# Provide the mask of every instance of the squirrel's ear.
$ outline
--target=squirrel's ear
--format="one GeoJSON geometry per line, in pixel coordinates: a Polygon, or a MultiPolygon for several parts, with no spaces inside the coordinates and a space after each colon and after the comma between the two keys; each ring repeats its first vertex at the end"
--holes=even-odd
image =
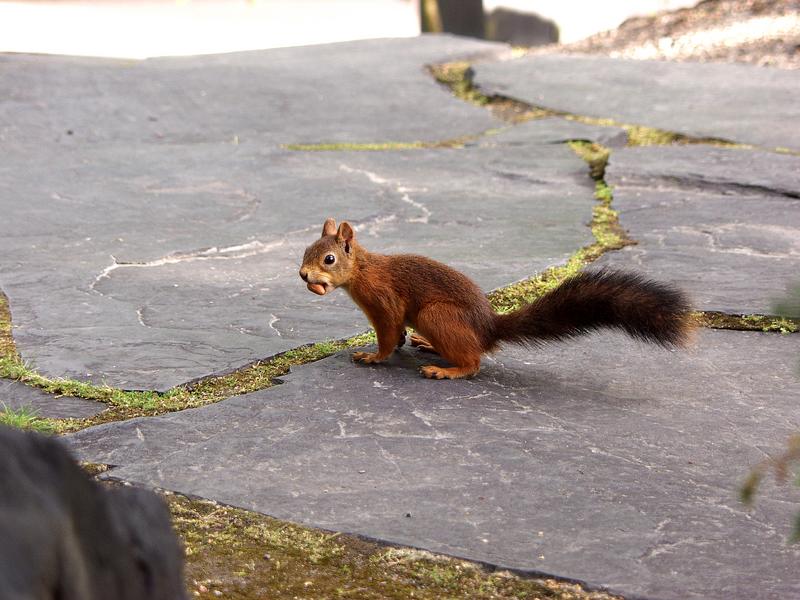
{"type": "Polygon", "coordinates": [[[321,237],[325,237],[327,235],[335,235],[337,232],[336,223],[333,218],[328,218],[324,223],[321,237]]]}
{"type": "Polygon", "coordinates": [[[353,229],[349,223],[345,221],[341,223],[338,229],[337,234],[337,241],[342,242],[342,241],[348,244],[354,240],[355,234],[353,229]]]}

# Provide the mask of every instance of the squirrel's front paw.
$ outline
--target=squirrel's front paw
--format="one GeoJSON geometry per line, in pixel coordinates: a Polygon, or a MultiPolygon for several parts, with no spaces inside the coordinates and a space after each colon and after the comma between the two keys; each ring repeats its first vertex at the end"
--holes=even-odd
{"type": "Polygon", "coordinates": [[[357,352],[352,355],[353,362],[360,362],[366,364],[370,364],[382,362],[382,359],[379,358],[377,353],[357,352]]]}

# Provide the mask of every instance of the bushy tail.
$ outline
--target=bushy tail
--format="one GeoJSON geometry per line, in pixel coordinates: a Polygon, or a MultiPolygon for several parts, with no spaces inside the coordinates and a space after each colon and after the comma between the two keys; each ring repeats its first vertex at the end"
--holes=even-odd
{"type": "Polygon", "coordinates": [[[688,343],[692,327],[689,302],[680,290],[667,284],[652,281],[635,274],[604,270],[581,273],[569,279],[531,304],[512,313],[497,315],[495,322],[495,342],[511,342],[529,344],[566,339],[604,327],[619,329],[638,339],[666,346],[680,346],[688,343]]]}

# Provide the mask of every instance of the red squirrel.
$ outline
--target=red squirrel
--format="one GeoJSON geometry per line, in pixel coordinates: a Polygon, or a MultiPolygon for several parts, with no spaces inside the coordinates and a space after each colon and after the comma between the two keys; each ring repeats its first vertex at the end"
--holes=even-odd
{"type": "Polygon", "coordinates": [[[692,328],[689,303],[681,291],[669,285],[644,279],[636,274],[603,270],[581,272],[531,303],[511,313],[497,314],[479,287],[465,275],[439,262],[417,255],[385,255],[369,252],[356,241],[353,227],[344,221],[337,228],[334,219],[326,219],[321,237],[306,249],[300,274],[310,291],[322,296],[339,287],[343,288],[366,315],[377,333],[378,351],[353,353],[354,362],[380,363],[405,342],[406,326],[413,327],[418,332],[410,337],[411,346],[440,354],[453,367],[423,366],[420,371],[426,378],[449,379],[474,376],[478,371],[482,354],[494,351],[502,341],[532,345],[549,341],[562,340],[603,327],[620,329],[635,338],[667,346],[683,346],[688,342],[692,328]]]}

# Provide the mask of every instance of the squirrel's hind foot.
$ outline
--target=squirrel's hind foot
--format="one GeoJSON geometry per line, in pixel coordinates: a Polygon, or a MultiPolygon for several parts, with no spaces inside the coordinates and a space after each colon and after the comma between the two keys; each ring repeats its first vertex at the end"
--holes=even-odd
{"type": "Polygon", "coordinates": [[[372,364],[379,363],[384,361],[384,359],[380,358],[377,353],[359,352],[355,352],[352,356],[352,360],[355,362],[360,362],[364,364],[372,364]]]}
{"type": "Polygon", "coordinates": [[[479,367],[458,367],[444,368],[433,365],[422,366],[420,370],[423,376],[430,379],[445,379],[468,378],[478,373],[479,367]]]}

